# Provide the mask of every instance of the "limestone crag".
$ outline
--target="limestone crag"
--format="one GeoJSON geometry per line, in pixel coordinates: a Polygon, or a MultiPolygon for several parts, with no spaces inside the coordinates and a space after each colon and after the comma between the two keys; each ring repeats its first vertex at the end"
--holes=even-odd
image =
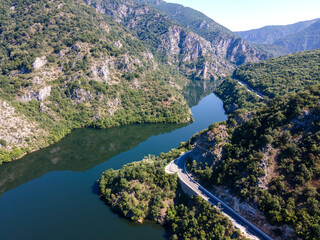
{"type": "MultiPolygon", "coordinates": [[[[163,13],[149,5],[141,4],[134,1],[124,0],[120,1],[84,0],[99,11],[110,16],[137,34],[138,38],[143,41],[149,46],[152,53],[166,63],[178,67],[185,74],[190,77],[194,77],[206,79],[215,79],[223,77],[232,72],[237,65],[252,61],[256,62],[266,58],[268,56],[233,34],[226,34],[221,32],[215,39],[208,39],[182,26],[179,25],[163,13]],[[148,31],[148,37],[144,32],[148,31]]],[[[199,26],[202,30],[208,28],[223,28],[215,23],[203,21],[199,26]]],[[[163,1],[139,1],[156,6],[161,6],[163,1]]]]}

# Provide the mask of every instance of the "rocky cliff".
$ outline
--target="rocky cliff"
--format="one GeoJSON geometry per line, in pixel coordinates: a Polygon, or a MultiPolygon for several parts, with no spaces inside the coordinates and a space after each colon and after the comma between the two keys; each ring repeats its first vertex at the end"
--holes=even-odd
{"type": "MultiPolygon", "coordinates": [[[[2,13],[0,17],[0,100],[6,114],[0,115],[0,121],[5,122],[10,118],[15,119],[14,126],[3,124],[0,130],[0,163],[9,161],[29,152],[59,140],[74,128],[87,126],[103,128],[133,123],[186,122],[191,120],[191,113],[183,96],[183,89],[190,85],[192,79],[215,80],[230,74],[237,64],[264,59],[266,55],[253,48],[244,41],[211,20],[202,21],[199,28],[208,34],[199,34],[178,23],[154,7],[131,0],[76,0],[40,1],[29,0],[19,1],[10,0],[0,3],[2,13]],[[214,38],[209,38],[212,34],[216,34],[214,38]]],[[[162,1],[153,1],[154,6],[161,6],[162,1]]]]}
{"type": "Polygon", "coordinates": [[[226,59],[232,63],[238,65],[249,62],[255,62],[269,58],[268,54],[256,48],[256,47],[237,36],[228,29],[213,20],[202,13],[193,9],[177,4],[167,3],[164,1],[158,1],[155,5],[153,1],[143,0],[137,0],[139,1],[146,2],[154,6],[180,25],[185,28],[199,35],[211,43],[216,55],[220,59],[226,59]]]}
{"type": "Polygon", "coordinates": [[[211,35],[214,29],[216,38],[211,38],[203,34],[199,34],[195,27],[190,28],[183,23],[190,21],[186,15],[184,19],[180,21],[167,11],[160,7],[166,2],[158,1],[139,1],[151,5],[140,4],[134,1],[118,1],[86,0],[87,3],[93,6],[99,11],[112,17],[137,34],[138,38],[144,42],[150,48],[154,55],[158,56],[164,63],[177,67],[184,73],[193,78],[216,79],[227,75],[234,69],[235,65],[266,59],[267,55],[233,34],[222,26],[218,25],[206,17],[207,22],[204,20],[200,22],[198,27],[203,32],[207,31],[207,35],[211,35]],[[154,7],[158,8],[160,11],[156,10],[154,7]]]}

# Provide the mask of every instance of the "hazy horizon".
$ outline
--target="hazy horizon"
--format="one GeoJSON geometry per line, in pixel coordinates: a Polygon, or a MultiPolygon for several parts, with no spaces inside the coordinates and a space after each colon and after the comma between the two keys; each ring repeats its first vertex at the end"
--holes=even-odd
{"type": "Polygon", "coordinates": [[[286,25],[309,20],[320,18],[320,0],[306,0],[302,2],[301,0],[283,0],[279,1],[275,0],[262,1],[252,0],[245,0],[241,1],[237,0],[196,0],[165,0],[166,2],[182,4],[183,5],[197,10],[203,13],[215,21],[233,31],[242,31],[260,28],[265,26],[274,25],[286,25]]]}

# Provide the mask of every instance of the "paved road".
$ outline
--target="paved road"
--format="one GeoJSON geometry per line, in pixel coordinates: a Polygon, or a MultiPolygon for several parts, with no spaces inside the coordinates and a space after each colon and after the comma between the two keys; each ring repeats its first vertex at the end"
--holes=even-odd
{"type": "Polygon", "coordinates": [[[245,86],[248,90],[249,91],[253,92],[254,94],[260,98],[264,99],[264,96],[260,93],[253,89],[247,84],[235,78],[232,78],[235,80],[241,85],[245,86]]]}
{"type": "Polygon", "coordinates": [[[198,183],[194,180],[191,177],[186,169],[186,161],[190,153],[189,151],[181,156],[170,163],[166,168],[166,172],[172,174],[177,173],[180,180],[196,194],[200,195],[204,199],[210,203],[216,206],[224,213],[238,226],[242,226],[242,229],[245,228],[245,231],[251,235],[252,235],[259,239],[266,240],[272,240],[272,238],[267,235],[262,231],[254,225],[248,221],[210,192],[204,188],[198,183]]]}

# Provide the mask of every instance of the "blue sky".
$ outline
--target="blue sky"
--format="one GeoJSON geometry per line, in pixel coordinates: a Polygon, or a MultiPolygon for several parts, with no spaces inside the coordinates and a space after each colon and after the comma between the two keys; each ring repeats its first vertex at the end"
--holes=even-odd
{"type": "Polygon", "coordinates": [[[262,27],[268,25],[283,25],[305,20],[310,20],[316,18],[320,18],[320,0],[164,0],[167,2],[178,3],[193,8],[202,12],[217,22],[234,31],[247,30],[262,27]]]}

